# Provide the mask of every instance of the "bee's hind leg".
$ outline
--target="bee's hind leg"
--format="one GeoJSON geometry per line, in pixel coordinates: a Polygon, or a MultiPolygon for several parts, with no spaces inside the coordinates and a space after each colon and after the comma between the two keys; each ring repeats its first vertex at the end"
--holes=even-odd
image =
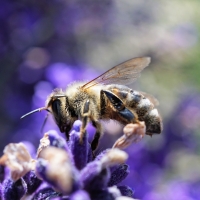
{"type": "Polygon", "coordinates": [[[90,114],[89,105],[90,104],[89,100],[87,100],[84,105],[84,107],[82,113],[82,124],[80,132],[81,132],[80,138],[80,142],[82,142],[82,140],[85,135],[86,131],[86,127],[88,123],[90,114]]]}
{"type": "Polygon", "coordinates": [[[91,146],[92,151],[96,150],[97,146],[98,147],[100,136],[101,138],[102,128],[101,124],[97,121],[92,121],[93,126],[96,128],[96,132],[92,141],[91,146]]]}

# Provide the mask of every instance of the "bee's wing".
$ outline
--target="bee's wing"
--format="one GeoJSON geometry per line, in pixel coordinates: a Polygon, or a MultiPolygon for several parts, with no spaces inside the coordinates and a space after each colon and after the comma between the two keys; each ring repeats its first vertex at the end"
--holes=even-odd
{"type": "Polygon", "coordinates": [[[87,89],[95,85],[100,84],[106,85],[111,84],[121,84],[125,85],[129,84],[133,82],[139,77],[142,70],[149,65],[151,59],[149,58],[151,57],[137,57],[139,58],[134,58],[124,62],[112,68],[101,75],[82,86],[83,89],[87,89]]]}

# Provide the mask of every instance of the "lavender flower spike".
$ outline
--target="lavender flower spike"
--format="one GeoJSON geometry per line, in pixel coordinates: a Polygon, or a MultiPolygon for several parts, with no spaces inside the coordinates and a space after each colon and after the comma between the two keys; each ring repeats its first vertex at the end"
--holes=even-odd
{"type": "Polygon", "coordinates": [[[112,150],[105,151],[105,154],[100,156],[101,158],[96,160],[88,164],[81,172],[81,176],[80,178],[84,188],[85,189],[89,191],[94,190],[102,190],[107,188],[110,177],[110,171],[108,168],[114,165],[120,164],[125,162],[128,157],[126,153],[120,150],[116,149],[110,149],[112,150]]]}
{"type": "Polygon", "coordinates": [[[57,192],[52,189],[53,188],[48,187],[46,188],[40,189],[37,193],[36,192],[31,200],[41,200],[54,199],[52,198],[56,197],[60,196],[60,193],[57,192]]]}
{"type": "Polygon", "coordinates": [[[68,145],[68,144],[65,139],[60,136],[56,131],[52,130],[51,130],[46,133],[48,136],[48,138],[50,142],[50,146],[52,146],[62,149],[66,151],[72,163],[74,163],[73,157],[71,153],[71,151],[68,145]]]}
{"type": "Polygon", "coordinates": [[[3,196],[5,200],[19,200],[26,194],[27,190],[27,186],[25,182],[22,178],[21,178],[16,181],[11,180],[13,179],[7,179],[3,182],[2,189],[3,196]]]}
{"type": "Polygon", "coordinates": [[[110,186],[117,185],[119,183],[127,177],[130,171],[129,170],[129,166],[126,164],[122,164],[116,167],[112,167],[111,170],[111,177],[108,184],[110,186]]]}
{"type": "Polygon", "coordinates": [[[69,156],[65,150],[54,147],[50,147],[43,149],[40,153],[40,159],[38,159],[36,166],[36,170],[37,174],[47,182],[53,186],[56,190],[61,192],[64,194],[71,194],[77,186],[78,185],[77,180],[77,175],[70,161],[69,156]]]}
{"type": "Polygon", "coordinates": [[[112,166],[117,164],[121,164],[125,162],[127,160],[128,156],[128,154],[127,153],[116,148],[117,149],[112,149],[106,152],[106,154],[104,155],[100,161],[101,161],[102,165],[111,167],[112,166]]]}
{"type": "Polygon", "coordinates": [[[50,141],[50,146],[52,146],[63,149],[69,153],[69,151],[70,151],[68,146],[66,140],[59,135],[55,130],[51,130],[47,132],[49,141],[50,141]]]}
{"type": "Polygon", "coordinates": [[[28,172],[33,169],[34,169],[35,166],[34,161],[31,157],[24,144],[22,143],[9,143],[4,149],[4,155],[1,157],[0,162],[2,164],[8,166],[11,171],[11,178],[16,181],[17,180],[22,177],[28,172]]]}
{"type": "Polygon", "coordinates": [[[77,191],[71,195],[70,194],[69,200],[90,200],[90,198],[88,194],[88,193],[83,190],[79,190],[77,191]]]}
{"type": "Polygon", "coordinates": [[[123,196],[132,197],[133,197],[133,193],[134,193],[132,189],[130,187],[126,186],[118,186],[118,188],[123,196]]]}
{"type": "Polygon", "coordinates": [[[23,178],[27,185],[27,194],[33,194],[38,188],[41,184],[42,182],[42,180],[37,177],[35,173],[35,171],[31,170],[33,171],[28,172],[23,178]]]}
{"type": "Polygon", "coordinates": [[[87,133],[85,134],[84,135],[81,142],[80,141],[80,128],[82,124],[83,123],[79,120],[75,121],[75,122],[73,126],[73,130],[70,135],[70,145],[71,151],[74,157],[75,166],[80,170],[84,168],[82,167],[85,167],[87,163],[89,154],[91,150],[90,147],[90,145],[88,141],[87,133]]]}
{"type": "Polygon", "coordinates": [[[110,176],[110,171],[106,168],[102,167],[101,163],[97,161],[94,161],[90,163],[81,171],[80,178],[80,180],[83,185],[83,189],[88,191],[99,190],[104,190],[108,187],[107,186],[110,176]]]}
{"type": "Polygon", "coordinates": [[[37,157],[40,157],[40,152],[47,147],[52,146],[65,150],[69,156],[69,159],[70,157],[72,163],[74,163],[72,153],[71,155],[71,150],[70,150],[68,145],[65,139],[60,136],[55,130],[51,130],[47,132],[46,132],[43,137],[40,141],[39,148],[38,146],[37,153],[37,157]]]}

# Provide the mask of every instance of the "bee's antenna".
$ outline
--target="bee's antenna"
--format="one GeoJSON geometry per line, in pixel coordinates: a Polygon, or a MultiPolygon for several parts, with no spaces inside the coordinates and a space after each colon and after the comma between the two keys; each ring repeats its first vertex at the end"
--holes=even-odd
{"type": "Polygon", "coordinates": [[[30,115],[36,112],[41,112],[39,111],[45,110],[49,111],[46,107],[42,107],[37,109],[36,109],[22,116],[20,119],[22,119],[29,115],[30,115]]]}

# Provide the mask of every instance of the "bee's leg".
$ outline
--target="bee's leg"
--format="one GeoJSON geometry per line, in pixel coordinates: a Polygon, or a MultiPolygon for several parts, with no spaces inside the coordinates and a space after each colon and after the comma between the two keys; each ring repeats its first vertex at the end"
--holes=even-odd
{"type": "Polygon", "coordinates": [[[90,104],[89,100],[87,100],[84,105],[84,106],[82,114],[82,124],[81,129],[80,133],[81,131],[80,140],[82,143],[82,138],[83,138],[86,132],[86,127],[88,123],[90,114],[89,108],[89,104],[90,104]]]}
{"type": "Polygon", "coordinates": [[[69,125],[65,127],[65,132],[66,140],[69,141],[69,133],[72,127],[72,125],[69,125]]]}
{"type": "Polygon", "coordinates": [[[92,141],[91,146],[92,151],[96,150],[97,146],[98,147],[100,136],[101,138],[102,128],[101,124],[97,121],[92,121],[93,126],[96,128],[96,132],[92,141]]]}

